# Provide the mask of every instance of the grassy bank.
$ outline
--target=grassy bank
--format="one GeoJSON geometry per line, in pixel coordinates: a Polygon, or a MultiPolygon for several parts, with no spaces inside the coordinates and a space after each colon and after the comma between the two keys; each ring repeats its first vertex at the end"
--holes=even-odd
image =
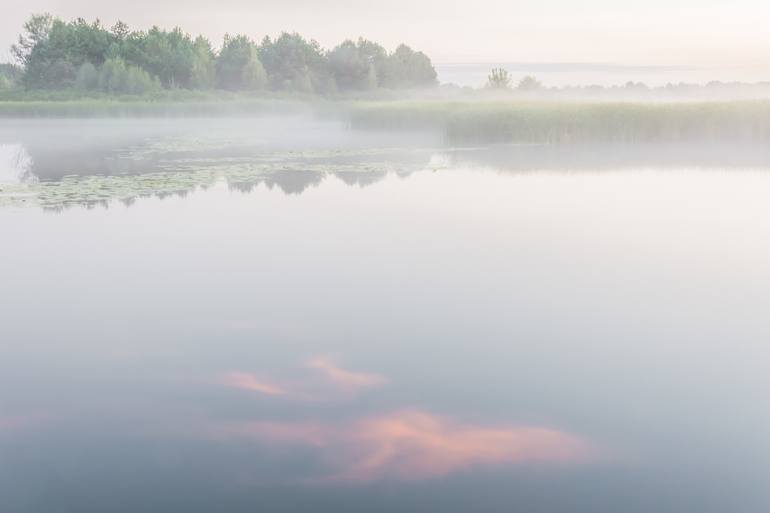
{"type": "Polygon", "coordinates": [[[314,96],[294,94],[264,93],[260,94],[230,93],[222,91],[208,92],[184,91],[164,91],[143,95],[129,95],[85,94],[66,90],[62,91],[11,91],[0,94],[0,118],[58,118],[62,117],[79,118],[118,117],[170,117],[247,116],[275,114],[287,114],[305,111],[308,107],[321,102],[314,96]]]}
{"type": "Polygon", "coordinates": [[[362,103],[352,106],[350,111],[351,127],[358,129],[391,130],[422,129],[440,130],[451,143],[502,142],[545,143],[585,142],[670,142],[712,140],[739,140],[770,141],[770,101],[678,103],[483,102],[427,102],[362,103]]]}
{"type": "Polygon", "coordinates": [[[149,95],[137,96],[80,95],[72,91],[53,92],[7,92],[0,96],[0,118],[63,117],[198,117],[255,116],[312,112],[317,116],[345,120],[355,130],[409,131],[423,130],[439,132],[451,144],[495,143],[646,142],[735,141],[770,142],[770,101],[690,102],[671,103],[522,101],[512,100],[439,100],[426,97],[406,101],[377,97],[373,99],[345,96],[323,99],[317,96],[273,93],[250,94],[221,92],[165,91],[149,95]]]}

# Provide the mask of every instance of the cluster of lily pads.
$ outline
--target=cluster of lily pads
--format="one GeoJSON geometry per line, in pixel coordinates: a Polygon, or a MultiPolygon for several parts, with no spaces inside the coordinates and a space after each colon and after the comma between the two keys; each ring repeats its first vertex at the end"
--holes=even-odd
{"type": "MultiPolygon", "coordinates": [[[[117,202],[129,205],[139,198],[151,197],[184,196],[195,191],[209,188],[218,183],[224,183],[233,190],[249,191],[262,184],[271,188],[276,186],[288,194],[301,192],[306,188],[320,183],[326,176],[333,175],[350,184],[363,186],[383,178],[392,172],[402,175],[424,168],[431,155],[423,150],[410,150],[406,159],[402,152],[396,159],[390,150],[365,150],[325,151],[310,152],[282,152],[262,154],[257,158],[247,156],[222,158],[186,158],[182,156],[154,161],[154,171],[134,174],[100,175],[69,175],[57,180],[27,180],[20,183],[0,184],[0,207],[36,206],[51,210],[61,210],[75,206],[91,207],[100,206],[107,207],[117,202]]],[[[120,158],[142,158],[135,152],[129,152],[120,158]]],[[[152,148],[144,148],[145,155],[152,152],[152,148]]]]}

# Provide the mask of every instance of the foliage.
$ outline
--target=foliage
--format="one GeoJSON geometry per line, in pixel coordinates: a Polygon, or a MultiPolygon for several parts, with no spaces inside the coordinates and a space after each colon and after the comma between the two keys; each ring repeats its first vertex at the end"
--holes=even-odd
{"type": "Polygon", "coordinates": [[[437,74],[429,58],[423,52],[417,52],[402,44],[393,53],[388,56],[384,66],[382,81],[382,86],[393,88],[414,88],[435,86],[437,82],[437,74]]]}
{"type": "Polygon", "coordinates": [[[216,56],[210,43],[207,39],[202,36],[198,36],[193,43],[193,51],[194,49],[190,81],[190,87],[193,89],[205,90],[212,89],[216,86],[217,79],[216,56]]]}
{"type": "Polygon", "coordinates": [[[0,91],[6,91],[14,88],[21,75],[21,68],[12,64],[6,63],[0,63],[0,91]]]}
{"type": "Polygon", "coordinates": [[[0,76],[4,76],[10,80],[15,80],[21,76],[22,72],[22,68],[16,65],[9,63],[0,63],[0,76]]]}
{"type": "Polygon", "coordinates": [[[384,48],[375,43],[359,38],[357,43],[347,40],[329,52],[328,56],[330,72],[339,90],[369,90],[377,88],[383,75],[387,58],[387,54],[384,48]]]}
{"type": "Polygon", "coordinates": [[[92,63],[88,62],[82,64],[76,75],[75,84],[76,89],[86,91],[95,90],[99,88],[100,80],[100,72],[92,63]]]}
{"type": "Polygon", "coordinates": [[[166,89],[185,89],[206,90],[216,88],[235,90],[259,90],[267,87],[275,91],[327,94],[343,91],[368,91],[380,88],[403,89],[436,85],[436,73],[428,57],[402,44],[390,55],[378,44],[362,39],[344,42],[327,53],[316,41],[305,39],[297,33],[284,33],[274,40],[267,37],[258,46],[246,35],[226,36],[220,51],[216,52],[209,41],[200,36],[194,39],[178,27],[169,31],[156,26],[146,31],[133,31],[120,20],[108,30],[97,20],[90,24],[81,18],[66,22],[47,14],[33,16],[25,23],[23,33],[11,50],[24,71],[19,82],[28,90],[60,90],[65,89],[92,90],[96,87],[107,91],[128,90],[143,90],[150,87],[144,73],[166,89]],[[101,86],[94,86],[97,73],[101,86]],[[125,84],[117,87],[115,80],[125,84]]]}
{"type": "Polygon", "coordinates": [[[97,66],[103,63],[113,42],[111,34],[103,28],[98,20],[90,24],[81,18],[68,23],[43,15],[33,17],[25,26],[26,34],[19,37],[19,44],[13,47],[13,52],[24,66],[23,82],[27,87],[38,88],[59,88],[73,85],[77,71],[84,62],[89,62],[97,66]]]}
{"type": "Polygon", "coordinates": [[[19,36],[17,44],[12,45],[11,51],[14,56],[21,65],[26,66],[34,48],[39,45],[43,44],[47,41],[53,22],[53,18],[49,13],[32,15],[28,21],[23,25],[24,33],[19,36]]]}
{"type": "Polygon", "coordinates": [[[163,86],[169,88],[189,88],[191,84],[196,53],[194,43],[190,36],[177,27],[170,32],[154,26],[147,33],[141,32],[131,33],[125,40],[121,54],[127,62],[139,67],[159,79],[163,86]]]}
{"type": "Polygon", "coordinates": [[[313,40],[308,42],[300,35],[296,33],[282,33],[275,41],[266,36],[259,49],[259,58],[268,74],[270,89],[293,91],[308,93],[321,93],[334,91],[335,87],[331,83],[326,58],[317,42],[313,40]]]}
{"type": "Polygon", "coordinates": [[[257,48],[251,39],[244,35],[231,36],[225,35],[224,43],[216,62],[216,72],[219,87],[230,90],[258,90],[264,88],[267,82],[267,76],[257,54],[257,48]]]}
{"type": "Polygon", "coordinates": [[[160,89],[160,85],[157,79],[153,79],[147,72],[133,65],[128,65],[122,58],[109,58],[99,70],[89,62],[84,63],[78,71],[75,81],[75,88],[82,91],[100,91],[115,94],[121,94],[142,95],[160,89]]]}
{"type": "Polygon", "coordinates": [[[512,79],[509,74],[508,71],[502,68],[493,68],[488,78],[487,87],[491,89],[510,89],[512,79]]]}
{"type": "Polygon", "coordinates": [[[147,72],[136,66],[128,65],[120,58],[108,59],[104,64],[99,75],[98,85],[101,90],[109,93],[128,94],[132,94],[136,95],[143,94],[159,89],[160,85],[157,79],[153,79],[147,72]]]}
{"type": "Polygon", "coordinates": [[[527,92],[536,91],[543,89],[543,85],[535,77],[529,76],[524,76],[520,81],[517,87],[518,90],[527,92]]]}

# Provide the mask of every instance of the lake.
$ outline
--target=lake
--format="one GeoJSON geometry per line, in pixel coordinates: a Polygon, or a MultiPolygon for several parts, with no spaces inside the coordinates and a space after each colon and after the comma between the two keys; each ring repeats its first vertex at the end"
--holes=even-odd
{"type": "Polygon", "coordinates": [[[352,132],[340,123],[289,117],[257,120],[5,120],[0,123],[0,511],[9,513],[331,511],[763,513],[770,509],[770,401],[770,150],[754,145],[599,145],[448,147],[433,133],[352,132]]]}

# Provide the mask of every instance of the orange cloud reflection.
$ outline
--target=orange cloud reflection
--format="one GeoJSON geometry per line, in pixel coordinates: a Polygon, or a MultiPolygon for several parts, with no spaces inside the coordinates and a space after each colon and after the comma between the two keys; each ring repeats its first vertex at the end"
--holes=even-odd
{"type": "Polygon", "coordinates": [[[571,434],[547,428],[523,426],[515,427],[489,427],[460,423],[419,410],[405,410],[381,416],[368,417],[352,422],[339,424],[255,422],[231,424],[218,430],[219,435],[252,438],[263,442],[307,445],[317,447],[323,460],[329,464],[329,471],[320,481],[369,481],[386,478],[412,480],[439,477],[474,466],[531,463],[567,463],[584,461],[589,455],[588,444],[571,434]]]}
{"type": "Polygon", "coordinates": [[[388,381],[385,377],[379,375],[359,372],[354,372],[343,369],[337,366],[327,358],[319,357],[310,360],[307,364],[308,367],[322,372],[330,381],[339,386],[346,388],[364,388],[385,385],[388,381]]]}
{"type": "Polygon", "coordinates": [[[221,379],[220,383],[228,387],[258,392],[269,395],[285,395],[287,392],[283,387],[277,384],[259,380],[253,375],[247,373],[237,372],[226,373],[221,379]]]}
{"type": "Polygon", "coordinates": [[[575,436],[555,430],[537,427],[486,427],[459,423],[421,411],[407,410],[384,416],[365,419],[357,423],[352,432],[358,456],[352,461],[350,466],[336,477],[348,480],[367,480],[389,476],[414,479],[442,476],[471,466],[497,464],[516,464],[528,462],[567,462],[580,459],[587,454],[586,445],[575,436]]]}

